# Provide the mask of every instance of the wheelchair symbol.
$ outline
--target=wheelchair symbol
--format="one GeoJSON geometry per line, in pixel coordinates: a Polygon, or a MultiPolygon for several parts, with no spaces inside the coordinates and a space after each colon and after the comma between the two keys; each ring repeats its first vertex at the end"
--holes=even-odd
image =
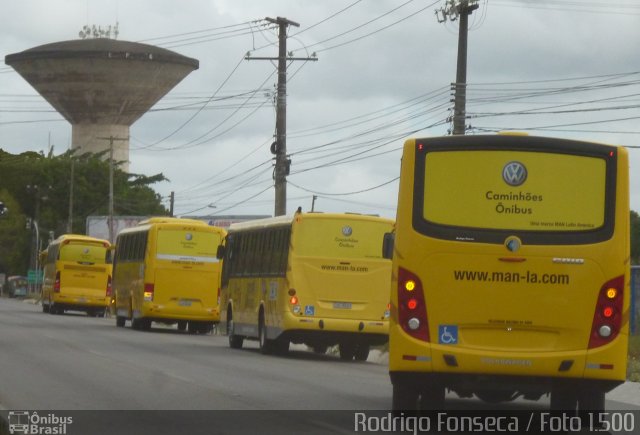
{"type": "Polygon", "coordinates": [[[455,325],[439,325],[439,344],[457,344],[458,340],[458,327],[455,325]]]}

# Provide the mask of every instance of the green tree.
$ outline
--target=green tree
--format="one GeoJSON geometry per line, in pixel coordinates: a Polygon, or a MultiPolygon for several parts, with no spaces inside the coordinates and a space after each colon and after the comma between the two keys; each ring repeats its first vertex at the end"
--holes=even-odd
{"type": "MultiPolygon", "coordinates": [[[[72,233],[84,234],[87,215],[108,215],[109,197],[109,164],[101,159],[101,155],[87,154],[79,156],[70,151],[58,156],[29,152],[13,155],[0,149],[0,198],[10,210],[9,215],[0,226],[0,272],[15,274],[24,274],[29,263],[32,229],[26,229],[27,218],[37,219],[41,237],[45,241],[51,230],[56,236],[67,232],[72,170],[73,164],[73,202],[72,233]]],[[[114,171],[114,214],[119,215],[167,215],[168,211],[161,205],[161,197],[149,185],[166,179],[162,174],[147,176],[125,173],[116,167],[114,171]]]]}

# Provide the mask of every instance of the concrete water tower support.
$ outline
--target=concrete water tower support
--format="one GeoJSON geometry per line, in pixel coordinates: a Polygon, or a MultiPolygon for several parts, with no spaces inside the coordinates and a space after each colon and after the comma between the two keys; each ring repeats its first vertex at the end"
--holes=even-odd
{"type": "MultiPolygon", "coordinates": [[[[129,165],[129,127],[161,98],[191,72],[199,67],[198,60],[186,57],[171,51],[150,45],[104,38],[57,42],[40,46],[5,56],[5,63],[11,66],[29,83],[66,119],[72,124],[72,149],[76,149],[78,154],[89,152],[95,153],[109,150],[110,142],[102,138],[111,136],[127,140],[114,141],[114,161],[124,163],[119,167],[127,172],[129,165]]],[[[104,158],[110,157],[107,151],[104,158]]]]}

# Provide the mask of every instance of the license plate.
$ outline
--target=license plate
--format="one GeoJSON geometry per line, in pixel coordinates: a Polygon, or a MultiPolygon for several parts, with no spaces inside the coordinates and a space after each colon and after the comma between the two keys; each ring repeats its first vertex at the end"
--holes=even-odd
{"type": "Polygon", "coordinates": [[[79,298],[78,301],[80,303],[87,303],[88,301],[88,299],[86,298],[79,298]]]}
{"type": "Polygon", "coordinates": [[[333,304],[333,308],[336,309],[350,309],[352,308],[352,304],[348,302],[334,302],[333,304]]]}
{"type": "Polygon", "coordinates": [[[188,307],[192,305],[192,301],[188,300],[180,300],[177,305],[184,306],[188,307]]]}

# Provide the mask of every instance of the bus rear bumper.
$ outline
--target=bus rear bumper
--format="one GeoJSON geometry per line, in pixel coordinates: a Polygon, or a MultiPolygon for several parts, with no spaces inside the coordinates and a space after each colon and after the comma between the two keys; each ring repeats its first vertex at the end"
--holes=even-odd
{"type": "Polygon", "coordinates": [[[110,303],[110,298],[103,296],[98,297],[89,295],[73,295],[57,294],[53,296],[53,304],[64,309],[73,310],[84,310],[88,308],[106,308],[110,303]]]}
{"type": "Polygon", "coordinates": [[[285,325],[283,336],[287,338],[294,343],[323,343],[328,345],[332,345],[347,341],[356,341],[371,345],[380,345],[385,344],[388,340],[388,321],[339,319],[331,318],[317,318],[298,316],[287,313],[285,316],[285,325]]]}
{"type": "Polygon", "coordinates": [[[608,392],[625,382],[625,381],[581,378],[574,378],[543,376],[526,376],[466,373],[433,373],[400,371],[390,371],[389,375],[393,385],[410,385],[418,390],[427,390],[434,387],[443,387],[451,390],[461,397],[470,397],[478,391],[498,391],[517,392],[526,399],[536,400],[558,388],[574,391],[586,390],[608,392]]]}

